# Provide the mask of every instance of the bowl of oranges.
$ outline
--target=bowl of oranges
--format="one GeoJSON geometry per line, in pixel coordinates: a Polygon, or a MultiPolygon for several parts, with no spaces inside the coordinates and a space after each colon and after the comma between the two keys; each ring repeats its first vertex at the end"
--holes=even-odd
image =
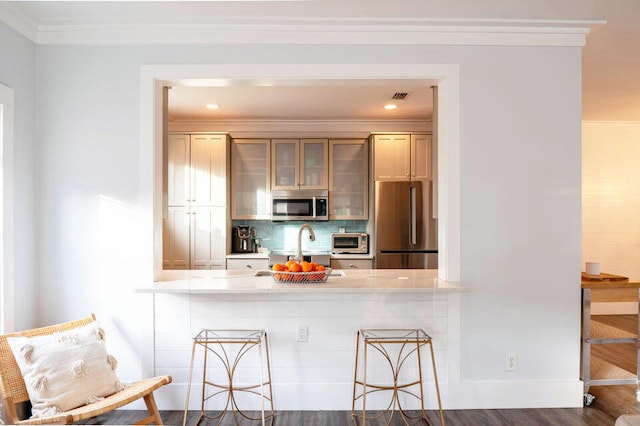
{"type": "Polygon", "coordinates": [[[271,274],[275,282],[284,283],[298,283],[323,282],[327,280],[331,272],[331,268],[327,268],[314,262],[306,262],[308,261],[297,262],[294,260],[288,260],[285,264],[277,263],[272,266],[271,274]]]}

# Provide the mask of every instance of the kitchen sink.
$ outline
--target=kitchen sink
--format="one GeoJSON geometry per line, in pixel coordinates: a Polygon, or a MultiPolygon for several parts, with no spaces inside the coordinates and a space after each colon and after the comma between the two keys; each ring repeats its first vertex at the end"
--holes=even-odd
{"type": "MultiPolygon", "coordinates": [[[[326,266],[330,266],[330,258],[331,256],[329,251],[313,250],[304,250],[302,254],[304,260],[310,262],[314,262],[320,265],[326,266]]],[[[276,263],[286,263],[291,258],[296,256],[297,252],[294,250],[272,250],[269,255],[269,266],[272,266],[276,263]]]]}

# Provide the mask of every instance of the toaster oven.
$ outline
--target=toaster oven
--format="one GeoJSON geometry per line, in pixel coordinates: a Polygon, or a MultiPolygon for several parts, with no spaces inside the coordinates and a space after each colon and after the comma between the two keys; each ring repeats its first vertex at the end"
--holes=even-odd
{"type": "Polygon", "coordinates": [[[347,253],[366,254],[369,252],[369,236],[365,233],[333,233],[331,236],[331,249],[333,254],[342,254],[347,253]]]}

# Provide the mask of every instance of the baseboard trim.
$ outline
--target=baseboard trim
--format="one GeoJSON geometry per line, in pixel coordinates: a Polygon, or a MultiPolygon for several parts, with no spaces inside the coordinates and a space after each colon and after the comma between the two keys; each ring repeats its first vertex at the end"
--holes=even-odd
{"type": "MultiPolygon", "coordinates": [[[[547,380],[549,381],[467,382],[458,384],[440,383],[440,389],[444,409],[497,409],[520,408],[566,408],[583,406],[583,383],[579,380],[547,380]]],[[[315,383],[306,385],[296,384],[282,384],[274,385],[275,410],[295,410],[299,411],[318,410],[351,410],[353,383],[326,384],[315,383]]],[[[184,410],[187,385],[183,383],[173,383],[158,390],[156,397],[158,407],[162,410],[184,410]]],[[[432,383],[427,383],[424,388],[426,396],[425,408],[429,410],[437,409],[437,401],[432,383]]],[[[200,387],[193,386],[191,393],[189,410],[200,409],[200,387]]],[[[372,400],[367,407],[373,410],[383,409],[387,406],[372,400]]],[[[409,401],[405,409],[418,409],[417,403],[409,401]]],[[[251,410],[260,409],[257,405],[251,404],[245,408],[251,410]]]]}

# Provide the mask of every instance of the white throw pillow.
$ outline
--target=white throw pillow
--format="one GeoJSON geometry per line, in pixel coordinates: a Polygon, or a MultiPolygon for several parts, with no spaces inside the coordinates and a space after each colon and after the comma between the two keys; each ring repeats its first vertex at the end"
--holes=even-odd
{"type": "Polygon", "coordinates": [[[116,392],[124,387],[119,381],[115,371],[118,361],[107,353],[103,331],[95,321],[88,325],[63,332],[50,335],[31,337],[15,337],[7,339],[22,374],[32,405],[32,417],[44,417],[69,410],[99,400],[116,392]]]}

